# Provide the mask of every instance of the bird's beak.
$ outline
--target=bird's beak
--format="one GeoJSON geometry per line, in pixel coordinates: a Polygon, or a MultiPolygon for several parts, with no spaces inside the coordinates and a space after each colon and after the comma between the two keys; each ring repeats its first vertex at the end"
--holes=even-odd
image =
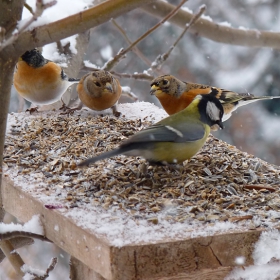
{"type": "Polygon", "coordinates": [[[150,94],[153,95],[155,95],[156,90],[157,92],[157,87],[154,85],[153,85],[150,90],[150,94]]]}
{"type": "Polygon", "coordinates": [[[225,128],[224,127],[222,121],[218,121],[220,122],[218,124],[221,129],[225,128]]]}
{"type": "Polygon", "coordinates": [[[222,121],[221,121],[217,124],[213,124],[215,125],[211,126],[211,130],[214,131],[218,131],[219,129],[223,129],[224,127],[222,123],[222,121]]]}
{"type": "Polygon", "coordinates": [[[105,88],[111,92],[113,92],[113,88],[111,83],[107,82],[105,86],[105,88]]]}

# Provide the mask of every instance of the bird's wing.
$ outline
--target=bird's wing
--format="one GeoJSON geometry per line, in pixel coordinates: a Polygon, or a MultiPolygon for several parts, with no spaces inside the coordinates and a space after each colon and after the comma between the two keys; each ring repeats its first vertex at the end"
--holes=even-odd
{"type": "Polygon", "coordinates": [[[150,127],[139,132],[123,143],[125,144],[145,142],[174,142],[178,143],[183,142],[190,142],[198,140],[204,137],[205,133],[205,129],[202,123],[193,122],[195,123],[181,123],[177,125],[167,125],[157,124],[150,127]]]}

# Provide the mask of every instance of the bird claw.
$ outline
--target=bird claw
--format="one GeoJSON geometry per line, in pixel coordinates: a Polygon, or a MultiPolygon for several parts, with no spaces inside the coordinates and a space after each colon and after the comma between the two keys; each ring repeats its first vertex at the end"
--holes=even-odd
{"type": "Polygon", "coordinates": [[[62,115],[73,115],[74,112],[80,110],[81,110],[82,107],[80,103],[77,107],[72,108],[68,107],[63,101],[64,100],[61,100],[63,104],[62,105],[59,109],[60,110],[64,111],[63,112],[59,114],[62,115]]]}
{"type": "Polygon", "coordinates": [[[114,112],[113,110],[113,115],[116,117],[120,117],[121,116],[121,112],[116,111],[114,112]]]}
{"type": "Polygon", "coordinates": [[[60,110],[65,111],[70,109],[63,101],[64,100],[60,100],[62,101],[62,105],[59,109],[60,110]]]}
{"type": "Polygon", "coordinates": [[[63,107],[65,108],[61,109],[65,112],[61,112],[60,115],[66,115],[70,116],[68,115],[73,115],[75,111],[81,110],[80,109],[79,107],[71,108],[70,108],[66,106],[64,107],[63,105],[60,109],[63,107]]]}
{"type": "Polygon", "coordinates": [[[25,109],[27,110],[24,112],[29,112],[30,114],[30,115],[36,112],[40,112],[37,110],[40,108],[36,107],[32,107],[34,108],[25,109]]]}
{"type": "Polygon", "coordinates": [[[118,111],[117,108],[116,104],[111,107],[114,117],[115,116],[116,117],[120,117],[121,116],[121,112],[118,111]]]}

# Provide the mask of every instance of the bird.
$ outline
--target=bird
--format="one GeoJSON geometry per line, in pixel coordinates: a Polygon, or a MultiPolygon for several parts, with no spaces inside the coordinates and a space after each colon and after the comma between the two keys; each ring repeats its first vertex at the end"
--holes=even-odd
{"type": "Polygon", "coordinates": [[[197,95],[202,94],[210,94],[218,98],[222,105],[224,109],[223,122],[230,118],[233,112],[239,107],[260,100],[265,100],[269,99],[280,98],[280,96],[265,96],[257,97],[251,94],[247,93],[237,93],[233,91],[227,90],[220,88],[207,85],[181,81],[181,80],[171,75],[163,75],[152,80],[151,85],[150,94],[156,96],[160,102],[165,111],[170,115],[174,114],[182,110],[188,106],[197,95]]]}
{"type": "Polygon", "coordinates": [[[195,155],[204,144],[210,132],[210,127],[216,125],[223,129],[222,119],[223,113],[223,108],[218,99],[211,95],[197,95],[188,107],[181,111],[164,119],[149,127],[135,134],[125,141],[117,148],[81,162],[76,166],[86,166],[100,160],[122,154],[129,156],[139,156],[143,157],[153,164],[168,164],[181,163],[195,155]]]}
{"type": "Polygon", "coordinates": [[[77,88],[78,95],[82,103],[89,108],[93,110],[100,111],[111,108],[115,116],[120,116],[120,112],[117,111],[116,103],[117,103],[122,93],[122,89],[120,84],[118,80],[109,72],[101,69],[97,69],[88,73],[81,78],[77,88]]]}
{"type": "Polygon", "coordinates": [[[25,52],[19,59],[17,63],[13,79],[13,83],[18,93],[25,99],[37,105],[44,105],[51,104],[55,102],[60,100],[62,96],[69,86],[79,82],[80,79],[68,78],[63,69],[57,64],[43,57],[43,56],[38,49],[34,49],[25,52]]]}

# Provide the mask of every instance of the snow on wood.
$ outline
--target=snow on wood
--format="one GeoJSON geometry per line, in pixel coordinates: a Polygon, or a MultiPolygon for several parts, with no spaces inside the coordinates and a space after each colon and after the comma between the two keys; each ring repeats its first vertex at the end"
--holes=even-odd
{"type": "Polygon", "coordinates": [[[121,141],[145,127],[166,117],[166,113],[152,104],[143,101],[129,104],[120,104],[118,108],[123,115],[119,118],[104,113],[102,117],[93,111],[83,110],[71,116],[60,115],[60,112],[18,113],[9,115],[4,163],[3,196],[5,209],[23,222],[40,213],[46,237],[92,269],[107,279],[141,279],[161,277],[176,277],[176,275],[193,275],[191,279],[196,279],[211,269],[213,274],[226,276],[232,267],[238,266],[242,257],[246,266],[255,264],[252,253],[262,231],[268,227],[279,228],[279,168],[241,151],[211,136],[202,151],[189,161],[176,167],[158,166],[151,166],[142,158],[120,156],[102,161],[86,169],[77,169],[75,164],[88,157],[116,147],[121,141]]]}

